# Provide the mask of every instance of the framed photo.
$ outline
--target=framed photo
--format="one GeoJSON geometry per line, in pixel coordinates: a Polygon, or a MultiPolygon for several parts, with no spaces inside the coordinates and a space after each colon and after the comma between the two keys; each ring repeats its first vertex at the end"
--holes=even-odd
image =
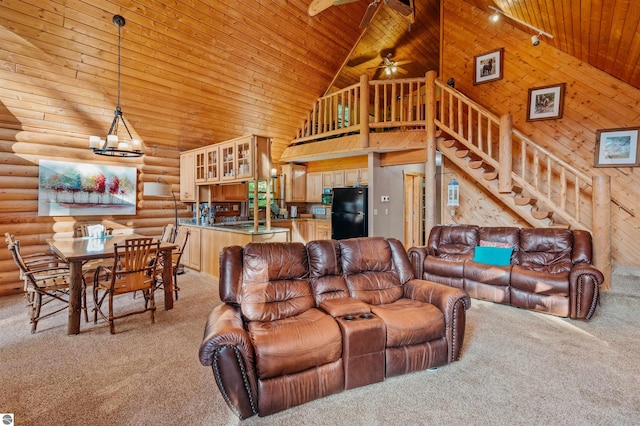
{"type": "Polygon", "coordinates": [[[39,165],[38,216],[93,216],[136,215],[136,205],[137,169],[133,167],[127,167],[95,164],[40,160],[39,165]]]}
{"type": "Polygon", "coordinates": [[[595,150],[595,167],[632,167],[639,166],[638,153],[638,136],[640,127],[624,128],[615,129],[597,130],[595,150]]]}
{"type": "Polygon", "coordinates": [[[532,121],[552,119],[558,119],[562,117],[563,111],[563,103],[565,83],[547,86],[529,89],[528,96],[528,108],[527,121],[532,121]]]}
{"type": "Polygon", "coordinates": [[[474,57],[474,85],[485,83],[502,79],[503,77],[503,60],[504,48],[495,50],[478,55],[474,57]]]}

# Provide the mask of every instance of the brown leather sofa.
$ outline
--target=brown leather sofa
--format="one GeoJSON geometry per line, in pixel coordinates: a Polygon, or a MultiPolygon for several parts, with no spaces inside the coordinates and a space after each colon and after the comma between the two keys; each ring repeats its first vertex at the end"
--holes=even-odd
{"type": "Polygon", "coordinates": [[[551,228],[483,227],[473,225],[455,225],[451,226],[436,226],[432,228],[426,246],[410,248],[408,252],[417,277],[465,290],[472,297],[574,319],[590,319],[596,308],[599,296],[599,287],[604,279],[602,273],[592,266],[592,238],[588,231],[551,228]],[[480,263],[476,253],[485,247],[511,248],[512,252],[504,263],[484,259],[480,263]]]}
{"type": "Polygon", "coordinates": [[[348,389],[381,381],[388,377],[444,365],[458,359],[464,336],[466,310],[470,305],[469,296],[461,290],[414,278],[412,267],[406,252],[399,240],[370,237],[338,241],[328,240],[310,242],[306,246],[300,243],[251,243],[243,248],[238,246],[226,247],[221,254],[219,292],[222,303],[210,313],[199,355],[201,364],[212,367],[217,385],[229,407],[242,419],[255,415],[265,416],[303,403],[348,389]]]}

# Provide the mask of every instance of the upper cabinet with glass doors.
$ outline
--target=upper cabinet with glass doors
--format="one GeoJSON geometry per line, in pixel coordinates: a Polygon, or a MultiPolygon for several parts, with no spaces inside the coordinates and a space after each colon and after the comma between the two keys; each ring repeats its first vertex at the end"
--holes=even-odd
{"type": "Polygon", "coordinates": [[[194,156],[195,184],[200,185],[222,183],[234,183],[269,179],[271,167],[270,148],[270,138],[254,135],[250,135],[190,151],[194,156]]]}

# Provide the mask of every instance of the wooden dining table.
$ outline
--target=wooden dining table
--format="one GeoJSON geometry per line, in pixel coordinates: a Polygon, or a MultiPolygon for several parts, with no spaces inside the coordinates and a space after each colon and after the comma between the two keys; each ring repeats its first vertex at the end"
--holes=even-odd
{"type": "MultiPolygon", "coordinates": [[[[96,238],[86,237],[51,239],[47,241],[52,250],[63,260],[69,263],[70,272],[68,324],[67,335],[79,334],[81,317],[82,303],[83,273],[83,264],[89,260],[114,258],[114,245],[119,244],[128,239],[149,237],[133,233],[129,234],[112,235],[96,238]]],[[[173,309],[173,270],[172,262],[164,262],[162,277],[164,285],[164,302],[165,310],[173,309]]],[[[172,251],[176,246],[174,243],[160,242],[160,251],[166,259],[171,259],[172,251]]]]}

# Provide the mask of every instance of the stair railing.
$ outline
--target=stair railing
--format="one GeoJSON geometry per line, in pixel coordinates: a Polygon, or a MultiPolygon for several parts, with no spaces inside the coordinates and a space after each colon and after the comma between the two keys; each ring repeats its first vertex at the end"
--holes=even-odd
{"type": "Polygon", "coordinates": [[[439,105],[437,110],[436,125],[471,151],[471,156],[483,161],[484,167],[490,171],[498,171],[499,192],[505,193],[525,191],[529,197],[536,198],[541,208],[552,210],[554,215],[574,227],[591,230],[593,220],[592,209],[593,179],[537,144],[521,132],[511,128],[510,118],[497,116],[454,89],[436,79],[436,87],[440,90],[439,105]]]}

